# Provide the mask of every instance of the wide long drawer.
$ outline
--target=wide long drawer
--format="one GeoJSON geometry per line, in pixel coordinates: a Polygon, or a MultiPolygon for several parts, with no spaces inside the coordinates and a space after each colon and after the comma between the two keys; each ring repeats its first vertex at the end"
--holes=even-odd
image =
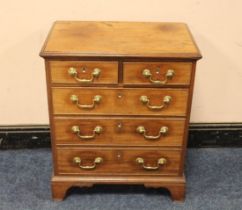
{"type": "Polygon", "coordinates": [[[86,174],[99,175],[103,174],[116,175],[124,174],[131,175],[178,175],[180,170],[181,150],[175,150],[139,149],[108,148],[108,147],[92,149],[94,148],[76,148],[64,147],[57,149],[57,170],[58,174],[66,174],[73,175],[86,174]]]}
{"type": "Polygon", "coordinates": [[[97,115],[148,115],[171,116],[186,116],[188,96],[188,89],[161,89],[155,88],[149,89],[141,88],[131,89],[127,88],[123,89],[113,88],[114,89],[102,88],[52,88],[53,102],[53,110],[54,114],[97,115]]]}
{"type": "Polygon", "coordinates": [[[55,133],[55,144],[86,145],[98,145],[103,146],[107,145],[112,146],[160,146],[182,146],[185,123],[185,119],[141,118],[110,118],[98,117],[94,118],[76,117],[69,118],[65,117],[55,117],[53,122],[55,133]]]}

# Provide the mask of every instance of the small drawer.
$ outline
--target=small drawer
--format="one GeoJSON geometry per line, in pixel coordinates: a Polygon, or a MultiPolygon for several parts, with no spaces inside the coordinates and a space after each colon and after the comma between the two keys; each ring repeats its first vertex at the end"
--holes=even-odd
{"type": "Polygon", "coordinates": [[[65,147],[57,149],[57,174],[74,175],[86,174],[99,175],[112,175],[116,174],[118,175],[122,174],[133,175],[178,175],[180,170],[181,150],[168,150],[162,149],[158,150],[152,149],[140,149],[132,148],[134,149],[114,148],[103,147],[101,148],[76,148],[65,147]]]}
{"type": "Polygon", "coordinates": [[[65,117],[55,117],[53,122],[55,133],[55,143],[61,145],[83,145],[87,146],[90,145],[103,146],[107,145],[112,146],[144,146],[148,147],[157,146],[182,146],[185,123],[185,119],[168,119],[146,118],[110,118],[98,117],[94,118],[76,117],[69,118],[65,117]]]}
{"type": "Polygon", "coordinates": [[[140,88],[132,89],[126,88],[128,89],[88,88],[60,88],[56,87],[52,88],[53,102],[53,110],[54,114],[95,115],[148,115],[171,116],[186,116],[188,93],[188,89],[160,89],[156,88],[150,89],[140,88]]]}
{"type": "Polygon", "coordinates": [[[108,61],[109,62],[99,61],[51,61],[49,62],[51,82],[58,84],[75,84],[82,85],[103,84],[118,84],[118,62],[114,62],[108,61]]]}
{"type": "Polygon", "coordinates": [[[145,85],[143,84],[159,86],[178,85],[189,85],[190,83],[192,67],[192,63],[184,62],[124,62],[123,67],[124,74],[123,79],[124,84],[129,85],[145,85]]]}

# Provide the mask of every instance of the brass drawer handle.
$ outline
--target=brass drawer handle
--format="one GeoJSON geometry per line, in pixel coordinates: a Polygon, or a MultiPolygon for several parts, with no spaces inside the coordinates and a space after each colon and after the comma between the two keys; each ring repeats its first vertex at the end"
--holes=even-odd
{"type": "Polygon", "coordinates": [[[86,140],[95,138],[96,134],[101,134],[101,133],[103,129],[100,125],[99,127],[99,125],[94,128],[93,133],[92,135],[81,135],[80,127],[76,125],[73,125],[71,129],[73,133],[75,133],[80,139],[84,139],[86,140]]]}
{"type": "Polygon", "coordinates": [[[140,101],[150,109],[153,110],[160,110],[166,107],[171,103],[172,97],[170,96],[165,96],[163,99],[163,104],[158,106],[156,105],[150,105],[150,99],[146,96],[144,95],[140,97],[140,101]]]}
{"type": "Polygon", "coordinates": [[[101,70],[98,68],[94,68],[94,69],[91,75],[92,75],[90,79],[81,79],[78,77],[78,73],[76,68],[72,67],[71,66],[68,70],[69,75],[75,79],[77,81],[81,83],[90,83],[94,81],[94,79],[99,77],[101,73],[101,70]]]}
{"type": "Polygon", "coordinates": [[[88,166],[89,165],[82,166],[84,165],[80,165],[82,164],[82,159],[79,157],[74,157],[73,159],[73,163],[77,164],[81,169],[89,170],[91,169],[95,169],[98,163],[99,164],[103,162],[103,158],[99,157],[96,157],[93,162],[93,164],[88,166]]]}
{"type": "Polygon", "coordinates": [[[71,95],[70,100],[75,104],[76,104],[78,108],[88,109],[92,109],[95,108],[95,105],[100,103],[100,102],[102,98],[102,96],[98,95],[96,95],[94,96],[92,102],[93,100],[93,103],[89,105],[82,105],[79,103],[79,99],[77,95],[71,95]]]}
{"type": "Polygon", "coordinates": [[[164,85],[165,84],[169,81],[167,80],[171,80],[175,74],[175,71],[172,69],[168,69],[165,75],[165,79],[163,80],[156,80],[152,79],[152,75],[150,70],[148,69],[144,69],[142,73],[142,75],[146,78],[148,78],[151,83],[164,85]]]}
{"type": "Polygon", "coordinates": [[[157,161],[157,165],[155,166],[149,166],[145,165],[145,162],[143,158],[139,157],[137,159],[136,157],[136,162],[141,165],[142,165],[143,168],[147,170],[156,170],[160,168],[160,166],[165,165],[167,163],[167,159],[165,158],[159,158],[157,161]]]}
{"type": "Polygon", "coordinates": [[[146,130],[144,126],[138,126],[136,130],[137,132],[143,135],[145,139],[150,140],[156,140],[160,138],[162,134],[163,135],[166,135],[168,132],[168,127],[164,126],[161,127],[159,131],[159,134],[155,136],[148,135],[146,134],[146,130]]]}

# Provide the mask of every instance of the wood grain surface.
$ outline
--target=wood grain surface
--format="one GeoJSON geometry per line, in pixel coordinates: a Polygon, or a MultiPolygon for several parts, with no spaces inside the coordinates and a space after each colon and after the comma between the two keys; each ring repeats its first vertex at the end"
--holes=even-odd
{"type": "Polygon", "coordinates": [[[142,88],[132,89],[125,89],[103,88],[52,88],[53,100],[53,106],[54,114],[91,115],[148,115],[171,116],[186,116],[186,111],[188,95],[188,89],[146,89],[142,88]],[[156,105],[158,106],[163,104],[163,98],[166,96],[171,96],[172,98],[170,105],[160,110],[151,110],[144,104],[139,100],[142,95],[149,97],[151,105],[156,105]],[[102,96],[101,102],[92,109],[87,109],[79,108],[70,100],[70,96],[74,94],[78,96],[80,104],[92,104],[93,97],[96,95],[102,96]]]}
{"type": "Polygon", "coordinates": [[[126,174],[141,175],[178,175],[180,169],[179,166],[181,155],[181,150],[144,149],[134,148],[135,149],[127,148],[129,149],[104,147],[100,148],[79,148],[63,147],[57,149],[57,161],[58,173],[63,175],[68,174],[77,174],[94,174],[99,175],[103,174],[110,175],[126,174]],[[142,166],[135,161],[138,156],[145,159],[145,165],[152,166],[157,166],[157,160],[162,157],[167,159],[167,164],[161,167],[157,170],[147,170],[142,168],[142,166]],[[103,162],[98,164],[95,169],[88,170],[86,169],[81,169],[77,164],[73,163],[73,157],[80,157],[83,161],[82,165],[87,166],[92,165],[95,158],[99,157],[103,158],[103,162]]]}
{"type": "Polygon", "coordinates": [[[104,57],[151,57],[174,58],[181,58],[198,59],[202,57],[190,33],[186,24],[182,23],[156,23],[134,22],[102,22],[80,21],[60,21],[55,23],[43,48],[40,55],[44,57],[59,56],[66,57],[77,56],[86,57],[84,56],[95,57],[101,56],[104,57]]]}
{"type": "Polygon", "coordinates": [[[50,65],[50,69],[51,81],[52,83],[63,84],[76,84],[80,85],[111,84],[117,84],[118,80],[118,62],[104,61],[55,61],[51,61],[49,65],[50,65]],[[92,77],[92,73],[95,68],[99,68],[101,71],[99,76],[93,80],[93,82],[85,84],[77,81],[72,77],[68,74],[68,69],[72,67],[76,69],[78,73],[78,77],[81,79],[89,79],[92,77]]]}
{"type": "Polygon", "coordinates": [[[139,84],[140,85],[148,84],[151,85],[158,87],[164,87],[168,85],[189,85],[190,83],[191,75],[192,63],[188,62],[134,62],[124,62],[123,66],[123,70],[124,74],[123,76],[124,84],[135,85],[139,84]],[[172,79],[169,79],[165,85],[154,84],[149,81],[149,79],[143,76],[142,73],[144,69],[149,69],[152,75],[152,79],[155,80],[161,81],[165,79],[166,72],[170,69],[174,70],[174,75],[172,79]]]}
{"type": "Polygon", "coordinates": [[[162,146],[182,146],[183,141],[184,127],[185,120],[183,119],[141,118],[122,118],[98,117],[94,118],[74,117],[54,117],[55,136],[57,145],[78,145],[107,146],[105,145],[114,146],[143,146],[147,147],[162,146]],[[144,126],[147,131],[147,135],[152,136],[157,136],[161,127],[164,126],[168,127],[168,131],[166,135],[161,135],[160,139],[153,140],[147,139],[141,134],[136,131],[138,126],[144,126]],[[83,139],[78,137],[76,133],[73,133],[71,129],[74,125],[80,127],[80,135],[92,135],[94,129],[97,125],[101,126],[104,130],[100,134],[96,134],[95,138],[91,139],[83,139]]]}

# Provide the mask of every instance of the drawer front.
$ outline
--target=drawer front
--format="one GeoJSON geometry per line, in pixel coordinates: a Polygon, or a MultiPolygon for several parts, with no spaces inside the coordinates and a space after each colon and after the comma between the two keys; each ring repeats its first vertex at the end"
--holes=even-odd
{"type": "Polygon", "coordinates": [[[188,89],[141,89],[117,89],[95,88],[52,88],[53,96],[53,108],[54,114],[61,114],[104,115],[149,115],[172,116],[185,116],[186,114],[188,94],[188,89]]]}
{"type": "Polygon", "coordinates": [[[190,83],[192,67],[192,63],[178,62],[125,62],[123,66],[124,72],[124,84],[135,85],[139,84],[140,85],[144,85],[144,84],[160,86],[171,85],[189,85],[190,83]]]}
{"type": "Polygon", "coordinates": [[[86,85],[97,84],[117,84],[118,82],[118,62],[114,62],[108,61],[110,62],[94,61],[51,61],[49,64],[50,67],[51,83],[70,84],[86,85]]]}
{"type": "Polygon", "coordinates": [[[127,149],[127,150],[115,148],[95,148],[69,148],[65,147],[63,148],[57,148],[57,166],[58,174],[77,174],[75,175],[84,174],[88,174],[99,175],[103,174],[116,175],[124,174],[147,175],[177,175],[179,172],[181,156],[181,150],[155,150],[127,149]]]}
{"type": "Polygon", "coordinates": [[[54,124],[56,144],[90,145],[98,145],[103,146],[107,145],[112,146],[176,146],[182,146],[185,122],[184,118],[175,120],[171,119],[143,118],[117,118],[113,119],[103,118],[63,118],[59,117],[54,119],[54,124]]]}

